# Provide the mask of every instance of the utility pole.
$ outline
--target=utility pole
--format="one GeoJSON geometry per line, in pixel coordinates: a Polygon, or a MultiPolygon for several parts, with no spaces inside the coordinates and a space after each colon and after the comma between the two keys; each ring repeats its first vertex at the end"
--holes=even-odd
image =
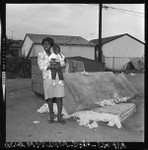
{"type": "Polygon", "coordinates": [[[98,27],[99,31],[99,33],[98,31],[99,35],[98,38],[99,36],[98,41],[99,39],[98,44],[98,52],[99,56],[98,61],[102,62],[102,50],[101,43],[102,39],[101,41],[102,37],[102,5],[100,2],[99,7],[99,29],[98,27]]]}

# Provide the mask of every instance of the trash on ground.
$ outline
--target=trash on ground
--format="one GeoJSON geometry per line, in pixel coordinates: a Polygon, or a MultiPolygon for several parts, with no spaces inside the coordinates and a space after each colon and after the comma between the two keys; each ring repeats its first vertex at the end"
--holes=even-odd
{"type": "MultiPolygon", "coordinates": [[[[37,112],[42,113],[49,113],[49,108],[47,103],[46,103],[38,109],[37,112]]],[[[63,118],[69,118],[70,117],[67,113],[64,107],[62,109],[63,118]]],[[[53,107],[54,114],[57,114],[58,113],[57,106],[54,102],[53,107]]]]}
{"type": "Polygon", "coordinates": [[[11,94],[9,95],[13,97],[14,96],[18,96],[20,94],[19,91],[15,91],[8,94],[11,94]]]}
{"type": "Polygon", "coordinates": [[[79,73],[81,73],[81,74],[89,76],[87,75],[89,75],[88,72],[84,71],[79,73]]]}
{"type": "MultiPolygon", "coordinates": [[[[113,127],[111,126],[115,126],[120,129],[122,126],[121,122],[127,118],[132,114],[135,112],[136,112],[136,108],[135,104],[131,103],[122,103],[118,104],[114,103],[115,104],[107,106],[95,108],[90,110],[84,111],[78,111],[70,115],[69,116],[64,107],[62,109],[63,118],[68,119],[72,117],[78,122],[79,126],[83,126],[87,127],[91,129],[99,127],[98,126],[98,122],[106,122],[108,126],[113,127]]],[[[48,104],[46,103],[37,111],[41,113],[49,112],[48,104]]],[[[53,106],[53,110],[56,115],[58,113],[57,106],[54,102],[53,106]]],[[[128,97],[124,97],[122,101],[124,100],[125,102],[128,97]]]]}
{"type": "Polygon", "coordinates": [[[87,127],[92,128],[97,128],[99,125],[94,121],[93,123],[89,124],[87,124],[87,127]]]}
{"type": "Polygon", "coordinates": [[[39,124],[40,122],[41,121],[36,121],[38,120],[32,122],[35,124],[39,124]]]}
{"type": "Polygon", "coordinates": [[[37,110],[37,112],[42,113],[46,113],[47,112],[48,114],[49,110],[48,105],[46,102],[44,105],[37,110]]]}
{"type": "Polygon", "coordinates": [[[135,76],[137,74],[133,73],[130,73],[131,76],[135,76]]]}
{"type": "MultiPolygon", "coordinates": [[[[116,125],[118,127],[116,128],[121,128],[122,126],[120,122],[120,120],[117,115],[110,114],[104,113],[100,113],[94,112],[90,110],[91,111],[79,111],[70,115],[69,116],[63,106],[62,112],[63,116],[63,118],[68,119],[72,117],[76,119],[76,120],[80,126],[85,126],[91,128],[89,129],[95,128],[99,127],[98,126],[97,122],[99,121],[108,122],[108,126],[112,126],[116,125]],[[93,123],[90,123],[90,121],[93,121],[93,123]]],[[[37,112],[38,112],[42,113],[49,112],[48,104],[44,104],[37,112]]],[[[57,108],[56,104],[53,104],[53,110],[56,115],[57,113],[57,108]]]]}

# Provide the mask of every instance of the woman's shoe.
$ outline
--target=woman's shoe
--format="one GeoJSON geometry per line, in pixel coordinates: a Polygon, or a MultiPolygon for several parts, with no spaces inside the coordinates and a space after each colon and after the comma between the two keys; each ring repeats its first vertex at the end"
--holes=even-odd
{"type": "Polygon", "coordinates": [[[55,121],[52,119],[51,119],[47,121],[49,122],[47,123],[51,124],[55,121]]]}
{"type": "Polygon", "coordinates": [[[59,120],[61,121],[57,121],[62,124],[66,124],[66,121],[62,120],[59,120]]]}

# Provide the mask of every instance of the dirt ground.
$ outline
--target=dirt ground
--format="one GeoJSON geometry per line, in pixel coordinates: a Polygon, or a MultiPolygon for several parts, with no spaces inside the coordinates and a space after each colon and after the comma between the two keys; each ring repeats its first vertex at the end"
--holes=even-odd
{"type": "Polygon", "coordinates": [[[6,142],[24,142],[28,141],[32,142],[42,142],[49,141],[47,142],[54,141],[58,142],[65,141],[69,141],[80,142],[84,140],[87,142],[144,142],[144,74],[138,74],[134,76],[129,75],[125,75],[127,78],[139,92],[141,96],[131,101],[136,104],[136,113],[122,123],[123,127],[119,129],[115,127],[108,127],[106,123],[99,123],[99,127],[95,130],[80,126],[78,124],[75,120],[71,118],[66,121],[66,125],[56,123],[52,124],[48,124],[48,113],[43,114],[37,113],[37,109],[41,107],[45,102],[43,98],[39,96],[32,92],[31,85],[31,79],[15,79],[11,80],[11,79],[6,80],[6,142]],[[32,122],[36,120],[41,122],[39,124],[35,124],[32,122]]]}

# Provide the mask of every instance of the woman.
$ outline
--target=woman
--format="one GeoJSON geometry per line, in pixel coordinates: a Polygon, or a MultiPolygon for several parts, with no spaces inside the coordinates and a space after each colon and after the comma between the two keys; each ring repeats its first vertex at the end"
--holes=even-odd
{"type": "MultiPolygon", "coordinates": [[[[61,66],[64,66],[65,64],[64,62],[60,63],[55,64],[57,65],[51,65],[53,64],[49,63],[48,57],[50,56],[53,51],[52,46],[53,48],[54,42],[54,40],[49,37],[47,37],[42,40],[42,45],[44,49],[44,51],[39,53],[38,56],[38,63],[39,67],[42,72],[43,82],[44,93],[44,97],[46,101],[47,102],[49,107],[50,117],[49,123],[53,123],[54,119],[53,106],[53,101],[55,97],[55,99],[57,104],[58,112],[58,121],[59,123],[63,124],[67,123],[63,120],[62,119],[62,99],[65,95],[64,90],[64,86],[60,85],[60,84],[56,84],[56,86],[53,86],[53,83],[51,77],[51,73],[50,69],[54,67],[55,68],[57,68],[61,66]]],[[[59,80],[57,75],[56,79],[57,83],[58,83],[59,80]]]]}

